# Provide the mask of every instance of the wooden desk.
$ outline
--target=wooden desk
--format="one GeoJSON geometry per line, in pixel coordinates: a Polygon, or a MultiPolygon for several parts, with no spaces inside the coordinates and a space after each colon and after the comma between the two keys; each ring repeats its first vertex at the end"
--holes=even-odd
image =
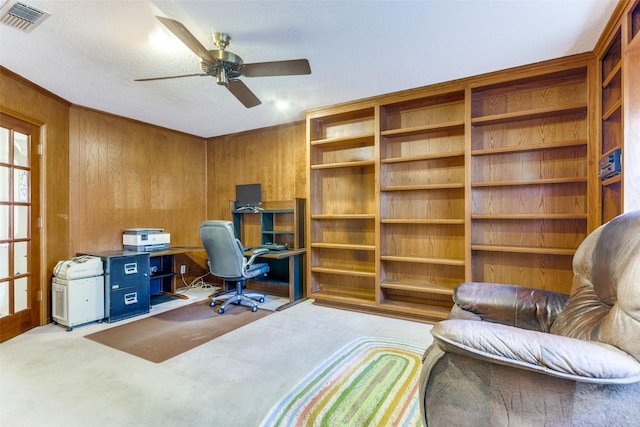
{"type": "Polygon", "coordinates": [[[165,250],[150,252],[150,269],[151,267],[150,282],[151,290],[152,294],[157,293],[167,293],[186,298],[180,294],[176,294],[176,277],[180,272],[180,265],[186,265],[186,261],[178,263],[176,260],[176,255],[185,255],[194,252],[205,252],[204,247],[198,246],[179,246],[177,247],[171,247],[165,250]]]}
{"type": "MultiPolygon", "coordinates": [[[[285,296],[289,298],[289,303],[278,308],[278,311],[288,307],[304,299],[305,296],[304,275],[304,256],[306,253],[306,249],[294,249],[283,251],[272,251],[258,255],[255,262],[263,262],[269,265],[270,271],[264,279],[256,280],[252,280],[252,289],[258,290],[277,295],[285,296]],[[286,293],[281,291],[283,287],[286,287],[286,293]]],[[[247,251],[244,255],[249,256],[253,255],[253,251],[247,251]]]]}
{"type": "MultiPolygon", "coordinates": [[[[286,308],[302,300],[305,295],[304,278],[305,280],[304,261],[305,248],[282,251],[273,251],[259,255],[255,261],[269,264],[270,270],[265,279],[249,281],[251,289],[289,298],[289,303],[277,309],[280,310],[286,308]]],[[[194,246],[184,246],[182,247],[172,247],[162,251],[150,252],[151,267],[156,266],[156,271],[151,273],[151,280],[160,280],[160,292],[176,294],[176,277],[180,272],[180,265],[187,261],[176,262],[177,256],[189,254],[195,252],[203,252],[206,260],[206,252],[204,247],[194,246]]],[[[253,255],[252,251],[247,251],[244,255],[249,256],[253,255]]],[[[188,268],[195,267],[188,264],[188,268]]],[[[227,287],[225,282],[223,289],[227,287]]]]}

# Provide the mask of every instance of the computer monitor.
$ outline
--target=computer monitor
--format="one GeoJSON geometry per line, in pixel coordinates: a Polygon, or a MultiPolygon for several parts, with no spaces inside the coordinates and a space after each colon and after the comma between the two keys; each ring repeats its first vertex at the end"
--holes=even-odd
{"type": "Polygon", "coordinates": [[[261,206],[262,202],[261,183],[257,183],[255,184],[244,184],[236,185],[236,209],[240,210],[245,209],[256,210],[261,206]]]}

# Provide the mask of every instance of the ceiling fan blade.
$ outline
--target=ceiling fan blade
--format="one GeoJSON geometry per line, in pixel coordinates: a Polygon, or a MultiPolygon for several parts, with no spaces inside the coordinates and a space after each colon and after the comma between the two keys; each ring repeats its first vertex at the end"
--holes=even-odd
{"type": "Polygon", "coordinates": [[[251,108],[261,104],[261,102],[256,96],[242,81],[235,79],[231,79],[228,83],[227,87],[230,92],[247,108],[251,108]]]}
{"type": "Polygon", "coordinates": [[[161,22],[177,37],[193,52],[202,59],[212,64],[217,64],[216,58],[210,54],[208,50],[194,37],[184,25],[177,21],[167,18],[159,16],[155,17],[161,22]]]}
{"type": "Polygon", "coordinates": [[[133,81],[151,81],[156,80],[171,79],[187,77],[198,76],[208,76],[205,74],[201,73],[197,73],[195,74],[180,75],[172,76],[160,77],[148,78],[136,79],[133,81]]]}
{"type": "Polygon", "coordinates": [[[247,77],[279,76],[311,74],[311,71],[309,63],[307,59],[298,59],[296,60],[275,61],[269,62],[243,64],[240,68],[240,72],[247,77]]]}

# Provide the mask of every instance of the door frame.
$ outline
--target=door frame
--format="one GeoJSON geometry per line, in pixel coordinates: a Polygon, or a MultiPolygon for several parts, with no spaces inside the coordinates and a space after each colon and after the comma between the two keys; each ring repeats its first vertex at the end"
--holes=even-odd
{"type": "MultiPolygon", "coordinates": [[[[22,114],[0,106],[0,119],[21,122],[23,130],[28,129],[31,139],[31,194],[32,217],[30,225],[31,229],[31,243],[32,289],[33,293],[32,306],[30,311],[31,325],[29,329],[46,324],[48,320],[47,315],[47,307],[50,299],[47,291],[46,280],[46,248],[44,212],[46,212],[45,205],[45,174],[44,165],[46,126],[43,122],[33,119],[22,114]]],[[[27,331],[25,330],[15,335],[16,336],[27,331]]]]}

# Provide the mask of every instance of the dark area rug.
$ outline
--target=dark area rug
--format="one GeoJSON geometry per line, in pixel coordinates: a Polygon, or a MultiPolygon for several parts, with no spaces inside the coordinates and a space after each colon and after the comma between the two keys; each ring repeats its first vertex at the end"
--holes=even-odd
{"type": "Polygon", "coordinates": [[[205,300],[132,322],[87,335],[84,337],[94,341],[155,363],[160,363],[249,323],[273,313],[273,311],[263,309],[253,312],[247,306],[228,305],[224,314],[218,314],[217,307],[209,307],[209,300],[205,300]]]}

